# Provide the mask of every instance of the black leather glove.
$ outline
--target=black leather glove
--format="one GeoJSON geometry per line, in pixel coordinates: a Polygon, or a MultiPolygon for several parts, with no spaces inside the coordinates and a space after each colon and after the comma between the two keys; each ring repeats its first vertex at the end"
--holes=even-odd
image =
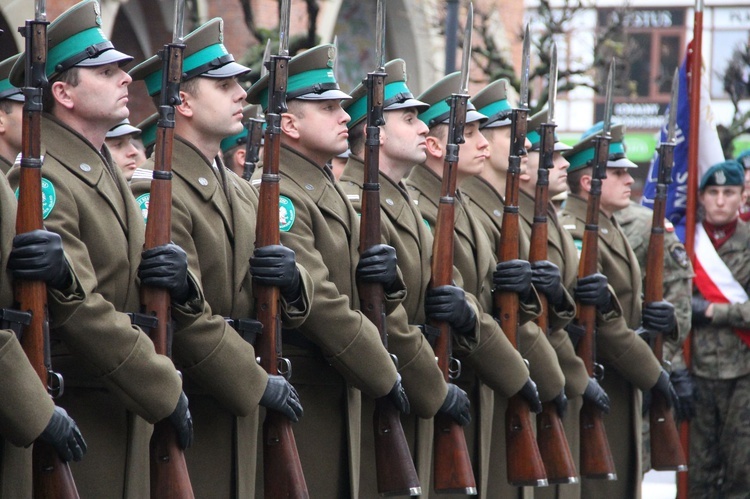
{"type": "Polygon", "coordinates": [[[695,326],[701,326],[709,324],[712,322],[712,318],[706,316],[706,310],[711,303],[701,296],[697,295],[694,295],[691,300],[692,310],[692,324],[695,326]]]}
{"type": "Polygon", "coordinates": [[[566,413],[568,404],[568,400],[563,389],[552,401],[555,405],[558,416],[562,419],[564,418],[566,413]]]}
{"type": "Polygon", "coordinates": [[[172,414],[168,417],[168,421],[172,424],[176,432],[177,438],[177,442],[181,449],[185,450],[191,446],[193,439],[193,421],[188,406],[188,399],[183,391],[178,400],[177,405],[172,414]]]}
{"type": "Polygon", "coordinates": [[[386,291],[392,290],[398,282],[397,258],[395,249],[391,246],[383,244],[379,244],[373,246],[361,253],[356,272],[356,278],[365,282],[374,282],[381,283],[386,291]]]}
{"type": "Polygon", "coordinates": [[[296,265],[295,254],[293,250],[282,245],[269,245],[255,249],[250,261],[250,269],[254,282],[262,285],[279,287],[280,292],[287,302],[293,302],[301,296],[300,281],[300,274],[296,265]]]}
{"type": "Polygon", "coordinates": [[[607,394],[595,378],[589,378],[588,384],[583,394],[583,399],[593,404],[600,410],[607,415],[610,411],[610,401],[607,394]]]}
{"type": "Polygon", "coordinates": [[[595,273],[578,279],[574,292],[574,296],[576,301],[584,305],[595,305],[598,311],[603,313],[611,310],[611,295],[609,291],[607,277],[600,273],[595,273]]]}
{"type": "Polygon", "coordinates": [[[493,274],[493,282],[494,290],[498,292],[508,292],[517,293],[522,300],[528,297],[531,291],[532,272],[531,267],[528,261],[518,259],[514,259],[498,263],[493,274]]]}
{"type": "Polygon", "coordinates": [[[187,299],[189,294],[188,269],[187,255],[182,248],[173,243],[163,245],[142,251],[142,259],[138,269],[138,274],[142,285],[152,287],[167,289],[170,293],[173,302],[182,303],[187,299]]]}
{"type": "Polygon", "coordinates": [[[529,378],[518,393],[522,397],[529,403],[530,409],[533,412],[537,414],[541,413],[542,409],[542,405],[539,396],[537,387],[533,380],[529,378]]]}
{"type": "Polygon", "coordinates": [[[687,369],[680,369],[672,372],[670,376],[670,380],[679,399],[679,407],[676,411],[676,416],[679,421],[688,421],[695,415],[694,400],[695,384],[690,373],[687,369]]]}
{"type": "Polygon", "coordinates": [[[87,446],[80,431],[75,422],[67,413],[63,408],[56,406],[49,422],[44,430],[39,437],[39,439],[51,445],[55,450],[63,461],[80,461],[87,450],[87,446]]]}
{"type": "Polygon", "coordinates": [[[670,380],[669,374],[663,369],[654,387],[646,393],[644,393],[643,402],[643,415],[645,416],[650,409],[652,395],[651,394],[652,391],[659,391],[664,397],[669,408],[674,407],[676,414],[679,414],[681,410],[678,396],[670,380]]]}
{"type": "Polygon", "coordinates": [[[20,279],[46,282],[51,288],[59,290],[69,287],[72,281],[70,268],[64,254],[61,237],[55,233],[40,229],[16,235],[13,240],[12,249],[9,255],[7,266],[12,272],[14,278],[20,279]]]}
{"type": "Polygon", "coordinates": [[[448,322],[456,333],[463,335],[467,334],[474,330],[476,323],[476,315],[473,309],[466,300],[466,296],[464,290],[458,287],[449,285],[429,289],[426,293],[424,304],[425,313],[428,319],[448,322]]]}
{"type": "Polygon", "coordinates": [[[409,414],[410,410],[410,404],[401,382],[401,375],[399,374],[396,382],[393,386],[391,390],[387,395],[387,397],[402,414],[409,414]]]}
{"type": "Polygon", "coordinates": [[[448,383],[448,391],[444,402],[438,412],[446,413],[456,421],[459,425],[464,426],[468,425],[471,421],[470,402],[467,393],[454,384],[448,383]]]}
{"type": "Polygon", "coordinates": [[[666,300],[656,302],[643,303],[642,316],[642,325],[648,331],[657,333],[668,334],[672,332],[677,326],[676,317],[674,311],[674,306],[666,300]]]}
{"type": "Polygon", "coordinates": [[[564,296],[564,290],[561,281],[560,269],[553,263],[546,260],[531,262],[532,278],[532,283],[538,292],[543,293],[547,298],[550,305],[554,306],[559,305],[563,300],[564,296]]]}
{"type": "Polygon", "coordinates": [[[259,405],[274,410],[283,414],[293,422],[298,422],[303,413],[303,409],[300,402],[299,397],[295,389],[283,376],[277,375],[269,375],[266,388],[259,402],[259,405]]]}

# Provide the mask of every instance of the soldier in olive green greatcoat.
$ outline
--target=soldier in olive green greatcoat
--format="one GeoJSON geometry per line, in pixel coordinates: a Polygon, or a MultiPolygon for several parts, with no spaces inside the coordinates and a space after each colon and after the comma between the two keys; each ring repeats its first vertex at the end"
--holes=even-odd
{"type": "MultiPolygon", "coordinates": [[[[286,325],[300,326],[309,310],[311,282],[308,273],[295,266],[293,250],[280,246],[254,247],[258,196],[254,188],[227,168],[219,155],[222,138],[244,129],[242,107],[246,94],[235,78],[250,70],[235,62],[223,46],[223,20],[216,18],[186,35],[180,105],[176,106],[172,167],[172,240],[186,250],[192,272],[200,279],[211,315],[175,332],[174,360],[186,376],[186,387],[195,424],[195,446],[185,457],[196,497],[249,497],[254,494],[258,427],[258,404],[280,411],[296,421],[302,412],[295,391],[282,376],[270,376],[258,365],[252,343],[262,327],[256,320],[253,281],[281,286],[283,319],[286,325]]],[[[158,56],[154,56],[130,71],[135,79],[144,79],[150,95],[156,99],[161,95],[162,65],[158,56]]],[[[141,209],[147,214],[153,159],[146,168],[135,171],[131,188],[141,209]]]]}
{"type": "MultiPolygon", "coordinates": [[[[295,365],[290,382],[297,388],[306,414],[295,429],[300,458],[311,495],[318,497],[359,497],[361,418],[362,397],[377,398],[387,396],[401,412],[408,412],[408,401],[397,371],[374,325],[358,310],[359,298],[356,283],[358,277],[383,284],[386,297],[386,311],[391,314],[405,296],[405,290],[396,265],[395,250],[388,245],[378,245],[359,256],[359,218],[326,164],[330,158],[346,150],[348,116],[339,103],[350,96],[340,90],[332,70],[336,51],[334,45],[321,45],[298,55],[290,61],[287,93],[288,111],[281,118],[280,187],[280,220],[281,242],[295,251],[297,260],[311,275],[314,285],[314,297],[308,319],[299,328],[283,330],[284,354],[295,365]]],[[[268,76],[260,79],[249,91],[248,101],[268,107],[268,76]]],[[[256,170],[253,182],[259,182],[262,171],[256,170]]],[[[405,365],[411,360],[395,351],[405,365]]],[[[374,497],[377,491],[366,491],[368,497],[374,497]]]]}
{"type": "Polygon", "coordinates": [[[144,164],[146,160],[145,153],[139,145],[141,130],[131,125],[129,120],[126,118],[109,130],[106,136],[105,142],[114,162],[119,168],[126,180],[130,181],[133,174],[136,169],[144,164]]]}
{"type": "MultiPolygon", "coordinates": [[[[78,276],[85,296],[83,302],[70,305],[51,331],[52,362],[65,378],[65,392],[58,402],[74,416],[89,442],[89,458],[71,466],[78,490],[83,497],[146,497],[149,490],[148,444],[149,424],[167,418],[176,430],[180,447],[187,448],[192,438],[192,425],[180,376],[169,358],[156,354],[152,342],[141,328],[139,283],[168,289],[171,293],[173,317],[178,325],[186,325],[202,315],[204,304],[199,285],[188,273],[185,252],[175,245],[165,245],[143,252],[144,232],[143,218],[124,178],[113,164],[104,142],[107,130],[128,116],[127,102],[129,77],[119,66],[132,58],[116,50],[102,32],[99,3],[87,0],[71,7],[49,26],[47,73],[49,83],[44,90],[44,114],[42,120],[44,227],[61,236],[74,273],[78,276]]],[[[21,58],[11,72],[11,83],[23,82],[24,68],[21,58]]],[[[18,186],[20,169],[15,166],[8,175],[11,185],[18,186]]]]}
{"type": "MultiPolygon", "coordinates": [[[[550,325],[548,338],[555,350],[561,368],[565,377],[565,391],[568,398],[568,407],[563,422],[569,445],[575,461],[578,466],[580,451],[579,413],[584,399],[589,400],[607,414],[610,408],[608,396],[593,377],[589,378],[582,360],[576,355],[573,343],[564,328],[567,324],[550,325]]],[[[520,176],[519,211],[521,218],[521,229],[530,238],[534,219],[536,186],[541,158],[540,145],[540,127],[547,117],[547,111],[543,110],[532,117],[528,125],[528,139],[531,145],[528,154],[528,164],[525,172],[520,176]]],[[[563,287],[572,295],[576,286],[578,271],[578,254],[572,237],[560,224],[554,207],[550,201],[547,208],[547,231],[548,235],[547,258],[560,269],[563,287]]],[[[571,148],[555,138],[552,163],[548,175],[548,186],[549,198],[567,192],[567,171],[569,164],[561,153],[571,148]]],[[[551,485],[547,488],[535,489],[534,498],[576,499],[581,497],[581,489],[580,484],[551,485]]]]}
{"type": "MultiPolygon", "coordinates": [[[[418,112],[430,106],[415,99],[406,85],[406,68],[404,60],[396,59],[385,64],[385,101],[383,105],[385,124],[380,127],[379,169],[382,242],[395,247],[407,292],[400,311],[389,316],[389,350],[393,349],[395,339],[408,339],[413,359],[398,366],[413,412],[402,422],[416,462],[423,495],[427,496],[431,487],[433,426],[431,419],[439,410],[448,413],[461,424],[467,424],[470,418],[468,396],[454,384],[446,384],[435,360],[435,354],[428,342],[429,335],[420,332],[431,330],[425,313],[428,303],[440,300],[440,306],[449,311],[450,318],[473,333],[455,337],[466,345],[462,348],[470,348],[477,334],[476,310],[466,300],[460,288],[448,289],[439,297],[427,298],[427,288],[431,274],[430,266],[433,240],[432,234],[406,192],[402,180],[415,164],[425,159],[425,141],[427,126],[417,118],[418,112]],[[397,332],[405,326],[417,334],[406,335],[397,332]]],[[[349,125],[349,144],[351,152],[340,179],[341,186],[357,212],[361,212],[361,199],[365,168],[364,161],[367,91],[362,83],[351,92],[352,100],[345,102],[345,110],[352,116],[349,125]]],[[[374,464],[370,442],[371,431],[363,429],[363,438],[362,477],[373,476],[374,464]]]]}
{"type": "Polygon", "coordinates": [[[23,104],[25,99],[21,89],[11,84],[9,80],[10,71],[20,56],[20,54],[0,62],[0,173],[5,175],[12,166],[21,150],[22,142],[22,134],[23,104]]]}
{"type": "Polygon", "coordinates": [[[743,169],[737,161],[729,160],[712,166],[700,180],[699,197],[703,210],[702,220],[697,224],[695,249],[701,265],[696,265],[695,292],[693,296],[693,339],[691,373],[695,382],[695,413],[690,426],[689,498],[709,497],[734,498],[747,497],[750,490],[750,461],[747,456],[750,444],[750,330],[748,293],[750,289],[750,226],[737,219],[743,191],[743,169]]]}
{"type": "MultiPolygon", "coordinates": [[[[456,214],[454,236],[454,265],[462,278],[465,292],[477,300],[479,308],[480,332],[478,345],[467,352],[455,351],[455,356],[462,361],[463,372],[457,382],[469,395],[475,410],[475,422],[467,428],[466,433],[480,495],[488,498],[488,485],[491,475],[503,472],[504,463],[490,462],[494,397],[507,398],[519,392],[538,410],[542,410],[538,393],[520,353],[514,348],[491,315],[493,286],[509,291],[527,293],[529,304],[521,303],[521,320],[525,322],[539,313],[539,302],[531,286],[531,272],[527,262],[516,260],[497,265],[485,228],[470,213],[469,201],[460,190],[463,181],[481,172],[489,153],[487,141],[479,130],[479,124],[488,118],[479,113],[469,101],[464,135],[466,142],[460,146],[457,176],[456,214]]],[[[426,223],[433,229],[436,224],[446,143],[448,136],[449,107],[445,100],[459,88],[459,73],[453,73],[440,80],[417,98],[431,105],[418,116],[430,129],[426,141],[427,158],[424,162],[414,167],[407,179],[407,189],[426,223]]],[[[454,326],[453,330],[456,335],[462,332],[454,326]]]]}
{"type": "MultiPolygon", "coordinates": [[[[656,389],[662,392],[672,404],[676,404],[677,397],[666,373],[654,356],[649,346],[635,331],[642,323],[645,328],[658,334],[676,334],[676,321],[673,306],[665,301],[645,304],[642,311],[642,280],[638,262],[613,214],[629,205],[633,179],[628,170],[637,166],[626,158],[623,143],[623,127],[615,124],[612,128],[612,138],[607,166],[607,176],[602,182],[599,224],[598,269],[606,278],[599,281],[599,288],[590,304],[597,306],[598,314],[596,343],[598,360],[606,367],[602,385],[612,401],[612,412],[604,421],[617,475],[616,481],[584,479],[582,487],[584,497],[611,497],[640,498],[642,477],[641,460],[641,391],[656,389]],[[609,321],[600,320],[617,311],[623,312],[620,318],[609,321]]],[[[596,134],[601,131],[601,122],[585,135],[566,155],[571,166],[568,171],[568,183],[571,193],[568,197],[561,219],[564,227],[570,231],[580,251],[586,219],[587,201],[591,183],[596,134]]],[[[581,290],[576,288],[579,302],[581,290]]]]}
{"type": "MultiPolygon", "coordinates": [[[[242,177],[245,169],[245,161],[248,137],[248,128],[243,126],[242,131],[224,138],[221,142],[221,155],[226,166],[237,175],[242,177]]],[[[250,118],[263,118],[259,106],[255,105],[246,105],[243,109],[243,122],[247,122],[250,118]]],[[[261,139],[261,147],[259,153],[259,163],[262,159],[262,145],[263,139],[261,139]]]]}
{"type": "Polygon", "coordinates": [[[0,370],[3,374],[3,381],[0,385],[0,455],[0,499],[32,498],[31,444],[37,439],[51,444],[65,461],[80,460],[87,447],[75,423],[61,407],[56,407],[35,370],[31,367],[19,341],[23,331],[21,315],[28,315],[13,309],[13,277],[48,281],[48,303],[53,327],[56,319],[66,319],[62,313],[58,314],[58,303],[80,303],[84,294],[64,257],[59,235],[39,229],[15,238],[16,200],[5,177],[0,174],[0,289],[0,370]]]}

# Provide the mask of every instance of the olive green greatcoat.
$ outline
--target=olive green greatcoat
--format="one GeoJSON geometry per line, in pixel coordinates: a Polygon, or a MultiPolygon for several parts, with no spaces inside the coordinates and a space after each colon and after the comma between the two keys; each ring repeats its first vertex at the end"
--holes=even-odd
{"type": "MultiPolygon", "coordinates": [[[[411,414],[401,419],[416,462],[424,496],[428,495],[431,486],[433,426],[431,418],[441,406],[447,393],[447,386],[435,361],[435,355],[427,340],[417,327],[425,323],[424,296],[431,276],[430,261],[433,240],[432,235],[415,206],[410,200],[403,184],[395,182],[381,171],[379,175],[380,188],[381,230],[383,242],[395,248],[408,293],[402,304],[403,318],[397,317],[398,309],[388,318],[389,350],[393,351],[395,337],[411,338],[412,347],[418,354],[408,364],[399,363],[399,368],[412,410],[411,414]],[[412,334],[406,335],[391,332],[392,327],[402,327],[407,323],[412,334]]],[[[340,184],[357,212],[361,212],[361,198],[364,175],[364,163],[351,154],[340,178],[340,184]]],[[[363,471],[365,461],[372,464],[363,454],[363,471]]],[[[366,422],[362,428],[369,428],[366,422]]]]}
{"type": "MultiPolygon", "coordinates": [[[[579,469],[580,441],[579,414],[582,403],[582,396],[587,386],[589,378],[582,360],[576,355],[574,347],[566,331],[559,325],[555,328],[550,324],[548,339],[556,351],[558,360],[565,377],[565,388],[569,406],[563,422],[570,449],[577,467],[579,469]]],[[[547,209],[547,224],[548,236],[547,259],[560,268],[563,286],[572,295],[577,281],[578,269],[578,254],[572,237],[560,224],[551,202],[547,209]]],[[[548,488],[535,489],[535,498],[577,499],[581,497],[581,488],[580,484],[550,485],[548,488]]],[[[534,198],[522,190],[519,193],[519,204],[522,230],[530,237],[534,214],[534,198]]]]}
{"type": "MultiPolygon", "coordinates": [[[[173,147],[172,168],[172,240],[186,251],[191,271],[200,280],[210,311],[206,316],[175,332],[173,350],[175,362],[186,376],[186,389],[194,422],[196,444],[185,454],[196,497],[252,497],[255,491],[258,421],[258,404],[267,384],[267,373],[257,364],[255,350],[224,319],[256,318],[250,263],[254,248],[258,196],[252,186],[224,167],[219,158],[216,169],[195,147],[176,136],[173,147]]],[[[297,327],[304,319],[311,297],[303,293],[303,311],[282,306],[284,324],[297,327]]],[[[137,199],[150,191],[150,181],[136,174],[130,186],[137,199]]],[[[303,290],[313,288],[309,275],[301,268],[303,290]]],[[[153,170],[153,160],[145,167],[153,170]]]]}
{"type": "MultiPolygon", "coordinates": [[[[598,323],[596,343],[597,347],[597,358],[606,367],[602,386],[610,397],[612,411],[604,420],[618,478],[617,481],[583,480],[583,496],[588,497],[612,497],[633,498],[640,497],[642,477],[641,454],[641,390],[649,390],[654,386],[662,369],[647,344],[633,331],[641,324],[641,275],[637,260],[615,219],[600,213],[599,224],[598,266],[600,272],[607,276],[610,287],[614,292],[623,315],[619,319],[598,323]]],[[[581,241],[583,237],[587,202],[577,195],[569,195],[560,220],[564,227],[570,231],[574,239],[581,241]]]]}
{"type": "MultiPolygon", "coordinates": [[[[492,308],[491,287],[496,261],[488,239],[478,221],[470,217],[465,198],[458,194],[455,199],[454,264],[462,278],[466,293],[475,297],[479,305],[480,338],[478,346],[467,352],[453,351],[462,362],[465,369],[456,383],[467,392],[474,408],[472,424],[466,428],[467,442],[472,456],[477,483],[481,497],[487,497],[489,480],[492,475],[506,472],[504,463],[490,462],[494,400],[496,391],[499,397],[506,398],[518,392],[528,378],[529,373],[519,352],[513,347],[492,316],[485,312],[492,308]]],[[[441,184],[441,179],[424,165],[416,165],[407,178],[407,190],[417,206],[426,223],[432,228],[436,226],[441,184]]],[[[522,308],[523,322],[539,310],[526,310],[522,308]]]]}
{"type": "MultiPolygon", "coordinates": [[[[520,351],[523,357],[529,361],[529,368],[532,379],[537,383],[540,399],[544,402],[550,401],[563,390],[565,380],[553,348],[540,328],[530,321],[518,328],[518,339],[520,351]]],[[[470,214],[477,219],[488,235],[492,251],[497,255],[500,244],[504,204],[504,198],[485,179],[477,176],[466,179],[459,187],[465,198],[469,198],[470,214]]],[[[496,396],[494,413],[492,443],[490,458],[493,463],[500,462],[505,463],[507,454],[505,442],[505,415],[507,407],[507,401],[496,396]]],[[[517,489],[509,484],[507,475],[504,471],[490,475],[488,492],[490,497],[512,494],[517,489]]],[[[550,317],[551,324],[557,325],[570,320],[575,312],[571,297],[566,296],[565,306],[553,311],[550,317]]],[[[529,238],[527,233],[522,230],[519,234],[519,258],[528,260],[529,238]]],[[[523,225],[519,216],[519,228],[523,225]]]]}
{"type": "Polygon", "coordinates": [[[7,175],[8,172],[13,165],[13,163],[11,163],[9,159],[2,156],[0,156],[0,172],[3,176],[7,175]]]}
{"type": "MultiPolygon", "coordinates": [[[[54,404],[44,388],[38,376],[29,363],[14,332],[10,330],[0,330],[0,370],[3,374],[3,380],[0,384],[0,473],[0,498],[31,498],[31,449],[22,448],[33,442],[45,428],[52,415],[54,404]]],[[[12,308],[14,303],[11,272],[7,270],[7,263],[15,233],[16,209],[16,200],[4,176],[0,174],[0,276],[0,308],[12,308]]]]}
{"type": "MultiPolygon", "coordinates": [[[[155,353],[152,342],[144,332],[132,325],[126,312],[138,312],[140,304],[136,275],[144,240],[143,218],[123,177],[112,164],[106,149],[101,153],[80,135],[47,114],[42,121],[43,176],[54,185],[56,203],[44,222],[47,229],[60,234],[69,260],[86,296],[84,302],[62,306],[57,326],[51,329],[52,364],[65,377],[65,393],[58,401],[77,422],[89,445],[85,460],[70,465],[81,497],[146,497],[149,491],[148,440],[151,423],[169,416],[174,409],[181,391],[181,380],[171,360],[155,353]]],[[[193,296],[185,306],[173,306],[173,316],[178,324],[186,324],[195,319],[203,308],[202,296],[195,296],[197,287],[193,282],[193,296]]],[[[19,178],[18,167],[9,174],[10,185],[17,186],[19,178]]]]}
{"type": "MultiPolygon", "coordinates": [[[[355,273],[358,261],[359,229],[358,216],[327,168],[322,168],[289,147],[282,147],[280,155],[280,194],[291,202],[294,208],[282,222],[281,242],[295,251],[297,262],[308,271],[314,284],[313,299],[307,320],[298,329],[284,331],[284,352],[294,365],[290,380],[299,393],[306,414],[295,427],[297,444],[311,497],[359,497],[359,482],[362,396],[375,398],[387,395],[396,382],[398,373],[374,325],[360,312],[355,273]]],[[[386,309],[389,314],[404,297],[404,289],[386,296],[386,309]]],[[[260,180],[261,169],[254,173],[254,181],[260,180]]]]}

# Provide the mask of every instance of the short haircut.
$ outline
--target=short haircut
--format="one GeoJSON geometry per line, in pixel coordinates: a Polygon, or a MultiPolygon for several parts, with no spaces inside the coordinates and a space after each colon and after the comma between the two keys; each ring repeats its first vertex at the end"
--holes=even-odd
{"type": "Polygon", "coordinates": [[[51,90],[54,83],[59,82],[67,83],[73,87],[76,87],[80,81],[80,73],[79,75],[80,68],[74,66],[64,71],[49,81],[43,92],[43,109],[47,112],[52,112],[56,102],[51,90]]]}
{"type": "Polygon", "coordinates": [[[9,99],[3,99],[1,100],[0,101],[0,110],[1,110],[6,114],[11,114],[11,113],[13,109],[13,102],[19,102],[17,101],[13,101],[9,99]]]}
{"type": "Polygon", "coordinates": [[[447,137],[448,125],[443,123],[439,123],[431,127],[427,135],[429,137],[434,137],[439,140],[443,140],[447,137]]]}
{"type": "Polygon", "coordinates": [[[593,167],[585,167],[577,171],[569,172],[567,178],[567,182],[569,189],[572,194],[579,195],[581,192],[581,178],[585,175],[593,175],[593,167]]]}
{"type": "Polygon", "coordinates": [[[304,113],[303,109],[306,101],[299,99],[292,99],[287,102],[287,112],[299,118],[304,118],[304,113]]]}

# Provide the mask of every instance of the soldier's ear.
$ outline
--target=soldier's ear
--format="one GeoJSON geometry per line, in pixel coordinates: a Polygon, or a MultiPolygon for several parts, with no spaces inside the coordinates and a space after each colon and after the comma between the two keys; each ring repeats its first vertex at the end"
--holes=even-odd
{"type": "Polygon", "coordinates": [[[61,81],[55,81],[50,87],[50,91],[57,104],[58,105],[67,109],[71,109],[75,106],[72,98],[71,91],[76,87],[73,87],[68,83],[61,81]]]}
{"type": "Polygon", "coordinates": [[[193,102],[192,95],[187,92],[181,91],[179,92],[181,103],[175,107],[176,112],[185,117],[193,117],[193,102]]]}
{"type": "Polygon", "coordinates": [[[582,175],[579,182],[580,182],[580,186],[582,190],[582,191],[587,193],[590,192],[591,187],[592,175],[582,175]]]}
{"type": "Polygon", "coordinates": [[[443,158],[444,154],[443,145],[443,140],[435,136],[428,135],[426,138],[426,151],[428,155],[437,158],[443,158]]]}
{"type": "Polygon", "coordinates": [[[300,133],[299,121],[296,115],[289,113],[283,113],[281,116],[281,129],[284,134],[293,139],[299,139],[300,133]]]}

